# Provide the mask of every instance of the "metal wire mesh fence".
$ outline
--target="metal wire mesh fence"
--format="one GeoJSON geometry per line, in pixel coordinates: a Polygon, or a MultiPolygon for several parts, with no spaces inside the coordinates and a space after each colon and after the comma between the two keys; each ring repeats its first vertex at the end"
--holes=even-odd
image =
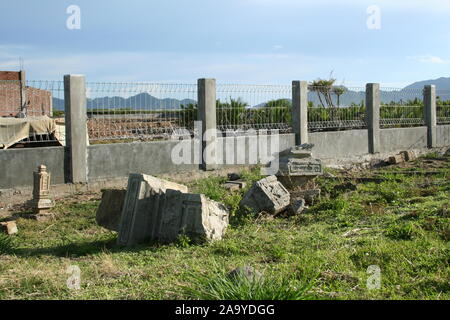
{"type": "Polygon", "coordinates": [[[117,141],[144,141],[166,139],[191,135],[194,127],[194,122],[197,118],[197,84],[166,84],[144,83],[97,83],[87,83],[88,132],[90,141],[95,142],[119,140],[117,141]]]}
{"type": "Polygon", "coordinates": [[[62,81],[14,81],[0,81],[0,149],[4,149],[12,147],[55,146],[65,144],[65,134],[64,119],[57,118],[59,114],[64,108],[64,89],[62,81]]]}
{"type": "Polygon", "coordinates": [[[365,114],[365,89],[354,87],[350,88],[342,86],[309,86],[308,101],[308,127],[309,131],[337,130],[338,129],[357,129],[366,127],[365,114]]]}
{"type": "Polygon", "coordinates": [[[380,113],[380,128],[406,127],[421,126],[425,125],[424,116],[423,89],[409,89],[387,88],[380,88],[380,95],[381,102],[380,113]]]}
{"type": "Polygon", "coordinates": [[[291,99],[292,93],[292,87],[289,85],[251,85],[229,84],[217,84],[217,90],[216,119],[218,130],[223,132],[232,131],[237,135],[251,129],[256,130],[279,130],[279,133],[287,133],[292,132],[292,103],[291,99]]]}
{"type": "Polygon", "coordinates": [[[437,111],[436,109],[437,123],[439,125],[450,124],[450,90],[438,90],[436,91],[437,101],[437,111]]]}

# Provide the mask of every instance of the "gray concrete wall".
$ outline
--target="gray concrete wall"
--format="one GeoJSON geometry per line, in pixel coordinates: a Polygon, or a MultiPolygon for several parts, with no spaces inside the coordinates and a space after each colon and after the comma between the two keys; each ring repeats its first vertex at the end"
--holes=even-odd
{"type": "Polygon", "coordinates": [[[357,155],[369,154],[368,141],[368,130],[348,130],[346,131],[336,131],[312,133],[309,134],[309,142],[314,144],[313,152],[313,156],[320,158],[332,158],[347,157],[357,155]]]}
{"type": "MultiPolygon", "coordinates": [[[[169,173],[180,171],[194,170],[198,170],[199,165],[187,164],[183,164],[177,165],[172,162],[171,154],[173,148],[181,141],[156,141],[145,143],[125,143],[111,144],[93,145],[88,147],[88,164],[89,168],[88,173],[89,180],[117,177],[125,177],[132,173],[156,174],[169,173]]],[[[188,144],[188,149],[192,149],[193,143],[189,141],[183,141],[188,144]]]]}
{"type": "Polygon", "coordinates": [[[427,127],[414,127],[412,128],[396,128],[384,129],[380,130],[380,136],[381,148],[380,152],[388,152],[399,151],[407,149],[414,149],[427,148],[427,127]]]}
{"type": "Polygon", "coordinates": [[[60,184],[65,183],[65,154],[64,147],[45,147],[43,148],[36,148],[16,149],[0,150],[0,189],[5,189],[26,186],[31,186],[33,183],[33,170],[34,172],[41,163],[47,166],[49,172],[51,172],[51,184],[60,184]]]}
{"type": "Polygon", "coordinates": [[[436,128],[436,146],[439,147],[449,146],[450,144],[450,125],[438,125],[436,128]]]}
{"type": "Polygon", "coordinates": [[[264,161],[264,157],[260,154],[272,155],[290,148],[295,145],[295,134],[279,134],[278,139],[279,149],[271,148],[276,142],[274,136],[268,135],[266,143],[267,151],[263,150],[257,141],[255,136],[221,137],[217,139],[217,149],[218,147],[217,157],[221,167],[235,164],[242,165],[254,164],[259,163],[264,164],[269,161],[264,161]],[[226,152],[233,149],[234,157],[230,157],[231,152],[226,152]],[[228,154],[229,159],[226,158],[228,154]],[[252,161],[256,159],[256,162],[252,161]]]}
{"type": "MultiPolygon", "coordinates": [[[[180,141],[159,141],[143,143],[132,143],[93,145],[88,147],[88,163],[89,181],[126,177],[131,173],[142,173],[158,175],[167,174],[176,174],[180,172],[199,172],[199,159],[195,161],[193,152],[199,151],[200,142],[187,140],[180,144],[190,151],[191,164],[182,163],[178,164],[172,162],[172,151],[175,146],[179,145],[180,141]]],[[[45,164],[52,175],[52,184],[60,184],[67,183],[68,175],[68,159],[69,154],[64,147],[48,147],[40,148],[0,150],[0,189],[7,189],[20,187],[31,186],[33,181],[32,172],[41,164],[45,164]]],[[[343,131],[309,133],[309,141],[315,144],[313,155],[319,158],[343,158],[358,155],[368,154],[368,139],[367,130],[349,130],[343,131]]],[[[380,130],[381,152],[393,152],[408,149],[425,149],[427,145],[427,127],[418,127],[416,128],[384,129],[380,130]]],[[[258,145],[248,137],[228,137],[217,139],[219,148],[225,151],[225,142],[232,140],[244,140],[244,144],[235,144],[235,154],[243,155],[244,165],[248,164],[250,153],[258,152],[258,145]]],[[[450,146],[450,125],[438,125],[437,130],[437,147],[450,146]]],[[[295,134],[284,134],[279,137],[280,151],[286,150],[295,144],[295,134]]],[[[222,152],[222,161],[226,164],[225,157],[226,153],[222,152]]],[[[231,167],[237,165],[220,165],[219,167],[231,167]]],[[[270,147],[271,136],[267,143],[270,147]]]]}

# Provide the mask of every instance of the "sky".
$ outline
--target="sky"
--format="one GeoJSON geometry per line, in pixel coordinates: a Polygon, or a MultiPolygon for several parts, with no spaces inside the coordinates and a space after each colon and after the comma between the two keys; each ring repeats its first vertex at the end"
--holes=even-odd
{"type": "Polygon", "coordinates": [[[19,70],[21,58],[29,80],[61,80],[64,74],[84,74],[89,81],[195,83],[198,78],[216,78],[219,83],[272,84],[290,84],[292,80],[312,80],[334,76],[339,84],[355,87],[364,85],[368,82],[377,82],[390,87],[402,87],[416,81],[450,76],[450,0],[197,0],[89,0],[2,0],[0,4],[0,70],[19,70]],[[72,5],[79,6],[80,28],[71,29],[66,25],[74,25],[74,11],[66,11],[72,5]],[[373,10],[373,6],[378,8],[379,16],[373,10]]]}

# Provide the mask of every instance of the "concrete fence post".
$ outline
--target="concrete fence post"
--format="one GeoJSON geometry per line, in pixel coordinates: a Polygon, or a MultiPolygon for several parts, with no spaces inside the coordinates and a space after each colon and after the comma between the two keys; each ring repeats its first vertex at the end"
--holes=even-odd
{"type": "Polygon", "coordinates": [[[20,96],[21,104],[20,109],[23,113],[27,114],[27,104],[26,85],[26,74],[24,70],[20,70],[20,96]]]}
{"type": "Polygon", "coordinates": [[[308,142],[308,109],[308,83],[305,81],[292,81],[292,117],[293,131],[295,135],[295,144],[300,145],[308,142]]]}
{"type": "Polygon", "coordinates": [[[85,79],[83,75],[64,75],[64,82],[65,117],[66,137],[66,146],[68,154],[68,173],[69,181],[73,183],[85,183],[88,181],[87,152],[88,139],[87,132],[86,90],[85,79]]]}
{"type": "Polygon", "coordinates": [[[205,170],[213,170],[217,168],[217,149],[216,114],[216,79],[203,79],[198,79],[198,120],[202,122],[202,135],[203,135],[201,144],[202,146],[202,168],[205,170]]]}
{"type": "Polygon", "coordinates": [[[425,123],[427,127],[427,147],[432,148],[436,147],[437,122],[436,115],[436,85],[426,85],[423,92],[424,106],[424,117],[425,123]]]}
{"type": "Polygon", "coordinates": [[[380,152],[380,92],[380,85],[377,83],[368,83],[366,86],[366,121],[368,129],[368,147],[369,153],[374,154],[380,152]]]}

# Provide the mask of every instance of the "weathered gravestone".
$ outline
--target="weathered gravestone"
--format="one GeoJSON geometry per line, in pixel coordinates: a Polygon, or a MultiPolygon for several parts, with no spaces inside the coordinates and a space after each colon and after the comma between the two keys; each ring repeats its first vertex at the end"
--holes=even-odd
{"type": "Polygon", "coordinates": [[[165,194],[168,189],[177,190],[181,192],[187,192],[188,188],[185,186],[144,174],[130,174],[120,222],[118,239],[117,241],[119,245],[133,245],[148,239],[156,239],[165,201],[165,194]]]}
{"type": "Polygon", "coordinates": [[[303,145],[299,146],[295,146],[284,152],[280,153],[279,162],[279,169],[277,176],[280,182],[287,187],[292,188],[302,186],[319,175],[323,175],[323,169],[321,160],[312,158],[310,150],[313,145],[303,145]]]}
{"type": "Polygon", "coordinates": [[[245,195],[241,201],[240,206],[249,208],[254,211],[259,212],[257,213],[264,211],[271,214],[276,214],[284,210],[290,203],[290,195],[286,188],[278,181],[276,176],[269,176],[256,182],[252,187],[245,195]]]}
{"type": "Polygon", "coordinates": [[[107,229],[118,232],[120,227],[121,216],[126,195],[126,190],[116,189],[108,189],[106,190],[102,190],[102,197],[101,202],[97,210],[96,215],[96,220],[99,225],[107,229]]]}
{"type": "Polygon", "coordinates": [[[157,226],[156,238],[162,242],[171,242],[176,240],[180,234],[184,234],[193,239],[218,240],[222,239],[226,231],[229,220],[229,213],[223,205],[215,201],[208,199],[204,194],[190,194],[172,190],[167,190],[164,201],[163,213],[161,216],[161,220],[157,226]]]}
{"type": "Polygon", "coordinates": [[[33,173],[34,182],[33,185],[33,198],[31,201],[31,205],[33,212],[32,217],[39,221],[44,221],[53,217],[53,215],[49,210],[55,206],[53,199],[50,194],[50,184],[51,174],[47,172],[47,168],[45,165],[41,165],[38,167],[38,171],[33,173]]]}

